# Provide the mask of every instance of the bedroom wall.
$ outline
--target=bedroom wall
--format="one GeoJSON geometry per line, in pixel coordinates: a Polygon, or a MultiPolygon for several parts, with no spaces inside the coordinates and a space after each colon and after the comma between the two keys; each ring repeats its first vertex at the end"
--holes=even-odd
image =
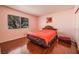
{"type": "Polygon", "coordinates": [[[53,27],[58,29],[58,34],[63,33],[61,34],[65,34],[69,36],[74,40],[75,40],[75,20],[74,11],[73,13],[74,9],[68,9],[70,10],[65,10],[60,12],[54,13],[49,14],[44,16],[39,17],[39,29],[41,29],[47,25],[49,25],[53,26],[53,27]],[[48,17],[52,17],[53,20],[52,23],[46,23],[46,18],[48,17]]]}
{"type": "Polygon", "coordinates": [[[38,18],[39,17],[35,16],[25,13],[21,12],[17,10],[12,9],[4,6],[0,6],[0,43],[3,42],[15,39],[20,38],[25,36],[26,33],[27,35],[28,30],[33,31],[37,31],[38,29],[38,18]],[[7,15],[9,14],[19,16],[20,16],[24,17],[29,18],[29,30],[28,28],[14,29],[8,29],[8,22],[7,15]]]}
{"type": "MultiPolygon", "coordinates": [[[[76,39],[78,47],[78,51],[79,49],[79,9],[78,12],[75,14],[76,18],[76,39]]],[[[75,6],[75,12],[79,7],[79,6],[75,6]]]]}

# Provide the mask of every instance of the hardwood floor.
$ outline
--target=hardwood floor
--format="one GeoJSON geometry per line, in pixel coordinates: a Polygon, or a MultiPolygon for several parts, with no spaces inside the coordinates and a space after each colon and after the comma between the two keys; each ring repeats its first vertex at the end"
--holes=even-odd
{"type": "Polygon", "coordinates": [[[15,49],[23,45],[27,44],[27,40],[24,36],[23,38],[20,38],[9,41],[4,42],[0,43],[1,52],[2,54],[6,54],[15,49]]]}
{"type": "Polygon", "coordinates": [[[70,46],[64,45],[58,42],[56,42],[49,48],[43,48],[31,42],[28,42],[27,47],[29,51],[33,54],[76,54],[77,53],[76,48],[74,44],[74,43],[70,46]]]}
{"type": "MultiPolygon", "coordinates": [[[[12,41],[7,41],[7,42],[0,43],[0,46],[1,46],[1,53],[8,53],[9,51],[12,51],[14,49],[22,45],[24,45],[25,44],[27,47],[26,47],[26,52],[28,50],[29,51],[29,54],[76,54],[77,53],[77,48],[76,48],[76,45],[73,42],[71,46],[68,46],[68,45],[64,45],[60,43],[58,41],[56,42],[54,44],[52,44],[52,46],[50,48],[43,48],[37,45],[32,43],[32,42],[28,41],[28,39],[25,37],[24,38],[20,38],[15,40],[12,40],[12,41]]],[[[79,53],[79,50],[78,53],[79,53]]],[[[27,53],[27,52],[26,53],[27,53]]]]}

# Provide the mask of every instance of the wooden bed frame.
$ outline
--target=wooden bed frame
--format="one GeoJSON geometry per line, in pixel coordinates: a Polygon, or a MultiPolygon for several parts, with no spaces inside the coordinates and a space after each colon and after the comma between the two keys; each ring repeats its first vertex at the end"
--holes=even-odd
{"type": "MultiPolygon", "coordinates": [[[[58,35],[55,36],[55,38],[51,40],[51,42],[48,43],[48,46],[44,44],[45,42],[41,40],[43,38],[41,38],[28,34],[27,34],[27,38],[30,39],[31,42],[33,42],[35,44],[39,45],[40,46],[44,48],[49,48],[52,45],[52,43],[54,43],[55,41],[57,41],[58,35]],[[42,42],[38,42],[38,40],[42,42]],[[37,40],[37,39],[39,39],[37,40]],[[35,40],[36,39],[36,40],[35,40]]],[[[53,28],[52,26],[49,26],[49,25],[46,26],[43,28],[43,31],[44,29],[56,30],[57,33],[57,29],[53,28]]]]}
{"type": "Polygon", "coordinates": [[[49,25],[46,26],[42,29],[50,29],[57,30],[57,29],[49,25]]]}

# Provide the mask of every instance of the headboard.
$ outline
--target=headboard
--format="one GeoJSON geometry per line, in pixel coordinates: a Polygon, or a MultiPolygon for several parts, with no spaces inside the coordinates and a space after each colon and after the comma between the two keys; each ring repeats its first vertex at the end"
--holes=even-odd
{"type": "Polygon", "coordinates": [[[42,29],[48,29],[57,30],[57,29],[49,25],[46,26],[42,29]]]}

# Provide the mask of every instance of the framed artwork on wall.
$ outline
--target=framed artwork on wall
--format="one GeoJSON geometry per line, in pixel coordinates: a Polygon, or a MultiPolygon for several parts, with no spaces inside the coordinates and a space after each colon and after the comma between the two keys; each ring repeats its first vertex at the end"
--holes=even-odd
{"type": "Polygon", "coordinates": [[[30,25],[29,24],[28,18],[18,16],[12,15],[8,15],[8,29],[15,29],[22,28],[26,28],[30,25]]]}
{"type": "Polygon", "coordinates": [[[20,28],[20,17],[19,16],[9,15],[8,16],[8,28],[11,29],[16,29],[20,28]]]}
{"type": "Polygon", "coordinates": [[[28,19],[29,18],[22,17],[21,18],[21,28],[27,28],[28,26],[28,22],[29,24],[28,19]]]}
{"type": "Polygon", "coordinates": [[[47,21],[45,22],[50,23],[52,22],[52,17],[47,17],[47,21]]]}

